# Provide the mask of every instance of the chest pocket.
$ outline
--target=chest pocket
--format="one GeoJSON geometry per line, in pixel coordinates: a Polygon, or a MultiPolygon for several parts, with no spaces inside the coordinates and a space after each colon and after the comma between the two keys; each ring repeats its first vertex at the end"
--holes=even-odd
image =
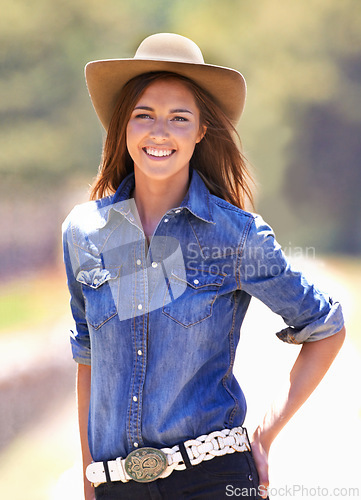
{"type": "Polygon", "coordinates": [[[82,283],[85,302],[85,312],[87,321],[94,329],[98,329],[117,314],[119,287],[119,279],[117,279],[120,273],[120,268],[111,269],[96,268],[88,270],[81,270],[78,274],[76,278],[78,282],[82,283]]]}
{"type": "Polygon", "coordinates": [[[190,270],[174,270],[169,278],[168,287],[165,296],[162,311],[165,315],[187,328],[208,318],[212,315],[212,308],[226,275],[217,274],[213,274],[204,269],[192,269],[190,270]]]}

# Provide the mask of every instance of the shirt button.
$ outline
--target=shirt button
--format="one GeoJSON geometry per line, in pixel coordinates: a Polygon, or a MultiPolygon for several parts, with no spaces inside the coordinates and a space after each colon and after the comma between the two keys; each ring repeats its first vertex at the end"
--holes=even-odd
{"type": "Polygon", "coordinates": [[[142,354],[142,350],[138,350],[138,352],[137,352],[140,357],[142,354]]]}
{"type": "Polygon", "coordinates": [[[93,282],[94,284],[98,284],[99,281],[96,277],[93,282]]]}
{"type": "Polygon", "coordinates": [[[175,210],[175,213],[180,213],[181,211],[182,210],[179,209],[175,210]]]}
{"type": "Polygon", "coordinates": [[[139,445],[139,443],[135,442],[133,444],[136,449],[139,445]]]}
{"type": "Polygon", "coordinates": [[[167,218],[165,218],[164,221],[166,223],[170,220],[167,218]]]}
{"type": "Polygon", "coordinates": [[[199,280],[198,279],[194,279],[193,283],[196,285],[200,284],[199,283],[199,280]]]}
{"type": "Polygon", "coordinates": [[[136,262],[137,265],[141,265],[141,261],[139,258],[136,262]]]}
{"type": "Polygon", "coordinates": [[[152,262],[152,266],[153,268],[157,268],[158,264],[157,262],[152,262]]]}
{"type": "Polygon", "coordinates": [[[141,310],[143,308],[142,304],[139,304],[138,306],[138,310],[141,310]]]}
{"type": "Polygon", "coordinates": [[[133,401],[136,402],[137,402],[138,398],[135,396],[133,396],[133,401]]]}

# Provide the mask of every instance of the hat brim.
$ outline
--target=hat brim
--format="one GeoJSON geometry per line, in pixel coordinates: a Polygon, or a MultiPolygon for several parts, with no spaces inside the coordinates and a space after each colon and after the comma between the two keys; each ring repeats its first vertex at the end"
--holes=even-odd
{"type": "Polygon", "coordinates": [[[150,72],[165,71],[176,73],[186,77],[192,80],[212,95],[215,100],[234,125],[238,122],[244,107],[246,95],[246,83],[242,74],[233,69],[214,65],[167,61],[130,58],[132,59],[114,59],[94,61],[88,63],[85,68],[85,76],[90,97],[95,110],[102,125],[107,130],[109,126],[121,89],[131,79],[141,74],[150,72]]]}

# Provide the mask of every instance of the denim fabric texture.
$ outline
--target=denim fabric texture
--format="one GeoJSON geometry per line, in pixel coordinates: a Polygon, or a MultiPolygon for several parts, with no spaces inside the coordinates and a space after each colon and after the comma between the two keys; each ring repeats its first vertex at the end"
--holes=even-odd
{"type": "Polygon", "coordinates": [[[139,446],[166,447],[217,430],[242,425],[246,411],[245,398],[232,370],[242,323],[252,296],[259,299],[285,320],[285,328],[276,334],[282,341],[296,344],[318,340],[334,334],[343,327],[343,318],[340,304],[308,282],[302,274],[291,267],[275,238],[272,230],[259,215],[246,212],[211,194],[198,173],[193,169],[188,192],[181,205],[170,210],[162,217],[148,246],[131,193],[134,188],[134,175],[130,174],[121,184],[114,195],[75,207],[63,224],[64,257],[75,327],[71,335],[73,357],[79,363],[92,365],[91,398],[89,420],[89,443],[92,456],[96,462],[125,456],[139,446]]]}

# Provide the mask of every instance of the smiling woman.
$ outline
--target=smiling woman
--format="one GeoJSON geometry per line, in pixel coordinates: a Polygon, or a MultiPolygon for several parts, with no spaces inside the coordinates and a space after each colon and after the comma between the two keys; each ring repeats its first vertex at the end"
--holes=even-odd
{"type": "MultiPolygon", "coordinates": [[[[253,197],[251,187],[252,181],[247,168],[247,163],[241,151],[237,133],[232,124],[230,118],[207,91],[185,76],[167,71],[158,71],[139,75],[128,81],[118,93],[113,115],[107,123],[107,137],[104,145],[102,162],[99,169],[99,173],[92,190],[91,197],[93,199],[115,192],[123,179],[134,170],[134,163],[127,146],[127,125],[131,117],[135,117],[139,120],[150,120],[154,128],[155,109],[143,102],[145,93],[154,100],[149,87],[155,84],[173,84],[173,96],[177,99],[167,111],[171,113],[168,119],[173,125],[170,129],[187,132],[198,121],[199,130],[195,131],[193,154],[188,160],[191,166],[196,163],[197,169],[203,175],[203,180],[212,193],[221,197],[241,208],[245,207],[248,199],[251,205],[253,197]],[[180,99],[187,97],[188,107],[181,105],[180,99]]],[[[166,96],[166,91],[161,90],[158,95],[162,101],[166,96]]],[[[152,150],[158,155],[159,145],[152,150]]]]}
{"type": "Polygon", "coordinates": [[[198,107],[192,94],[185,84],[174,78],[168,78],[156,81],[147,88],[138,102],[132,113],[126,129],[127,143],[127,149],[134,162],[134,171],[137,186],[137,178],[141,175],[148,180],[147,185],[161,180],[168,184],[176,183],[181,186],[178,203],[184,198],[188,186],[189,176],[189,163],[194,151],[196,144],[200,142],[205,132],[205,126],[201,127],[198,107]]]}
{"type": "Polygon", "coordinates": [[[253,500],[267,496],[269,449],[274,438],[318,384],[342,344],[344,333],[341,305],[307,281],[301,273],[293,270],[276,241],[272,230],[258,215],[245,211],[246,200],[252,201],[249,175],[234,126],[243,111],[245,96],[245,78],[236,70],[205,64],[201,52],[193,42],[176,34],[156,34],[143,41],[133,59],[94,61],[86,66],[87,82],[93,105],[107,132],[100,169],[92,191],[92,202],[75,207],[64,223],[64,255],[75,327],[71,335],[73,356],[78,365],[78,403],[86,499],[126,499],[217,500],[224,497],[230,487],[253,500]],[[293,368],[285,394],[266,415],[250,441],[243,425],[246,412],[245,397],[232,371],[241,327],[252,295],[261,300],[284,319],[287,327],[276,334],[282,341],[304,345],[293,368]]]}

